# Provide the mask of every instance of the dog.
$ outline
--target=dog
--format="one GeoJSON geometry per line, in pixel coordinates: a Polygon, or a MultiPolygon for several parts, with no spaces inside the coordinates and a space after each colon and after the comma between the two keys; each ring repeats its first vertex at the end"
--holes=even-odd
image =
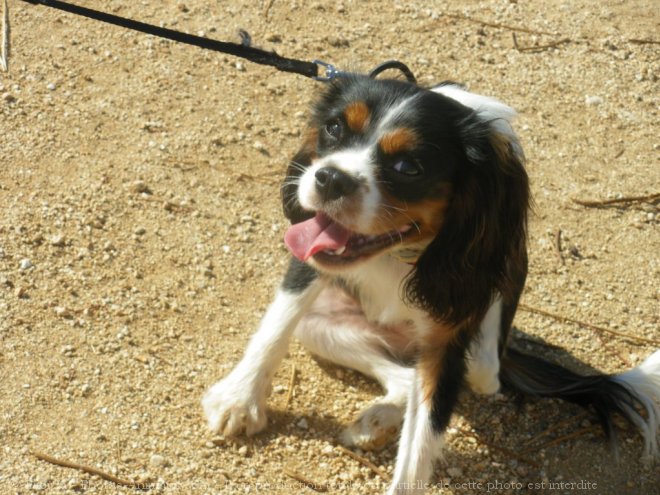
{"type": "Polygon", "coordinates": [[[275,370],[285,355],[291,336],[298,338],[314,355],[374,377],[386,391],[342,433],[342,442],[365,449],[377,449],[400,436],[390,494],[419,493],[431,478],[434,462],[441,455],[444,433],[463,387],[468,386],[478,394],[494,394],[503,386],[528,395],[560,398],[593,408],[609,433],[614,413],[620,413],[644,434],[646,456],[656,456],[660,411],[660,350],[635,369],[618,375],[581,376],[537,356],[526,355],[506,345],[527,272],[527,219],[531,195],[520,142],[511,125],[516,112],[497,100],[469,92],[457,83],[445,83],[429,88],[402,81],[347,74],[330,82],[315,104],[302,147],[289,164],[282,188],[283,210],[291,223],[284,240],[292,255],[289,269],[236,369],[209,389],[201,402],[211,430],[227,435],[254,434],[266,427],[266,402],[275,370]]]}

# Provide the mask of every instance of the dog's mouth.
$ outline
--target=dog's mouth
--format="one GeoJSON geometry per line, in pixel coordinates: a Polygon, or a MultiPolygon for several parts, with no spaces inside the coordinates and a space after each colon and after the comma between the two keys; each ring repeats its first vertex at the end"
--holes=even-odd
{"type": "Polygon", "coordinates": [[[288,229],[285,235],[285,244],[293,255],[301,261],[306,261],[311,258],[324,265],[343,265],[367,258],[380,252],[389,247],[399,243],[417,232],[414,222],[407,224],[399,229],[376,235],[366,235],[351,231],[322,212],[317,212],[313,218],[293,225],[288,229]]]}

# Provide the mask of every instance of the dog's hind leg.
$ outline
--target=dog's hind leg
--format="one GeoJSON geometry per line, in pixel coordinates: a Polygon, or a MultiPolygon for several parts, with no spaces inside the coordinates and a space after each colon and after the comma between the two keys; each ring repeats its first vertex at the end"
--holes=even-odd
{"type": "Polygon", "coordinates": [[[379,449],[397,438],[405,409],[407,397],[412,383],[414,370],[399,363],[394,356],[403,356],[412,350],[406,348],[409,342],[404,327],[381,327],[368,322],[357,304],[340,290],[332,288],[324,290],[306,316],[301,320],[294,334],[311,352],[326,360],[358,371],[377,380],[386,391],[385,395],[359,414],[358,418],[342,433],[341,439],[344,444],[357,446],[364,450],[379,449]]]}

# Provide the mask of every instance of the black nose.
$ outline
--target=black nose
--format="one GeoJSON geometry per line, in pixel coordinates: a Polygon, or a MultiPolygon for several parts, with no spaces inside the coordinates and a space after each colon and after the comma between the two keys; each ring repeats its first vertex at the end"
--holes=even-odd
{"type": "Polygon", "coordinates": [[[358,181],[346,173],[334,167],[325,167],[318,170],[315,174],[315,180],[317,189],[319,193],[324,201],[332,201],[348,195],[355,191],[358,186],[358,181]]]}

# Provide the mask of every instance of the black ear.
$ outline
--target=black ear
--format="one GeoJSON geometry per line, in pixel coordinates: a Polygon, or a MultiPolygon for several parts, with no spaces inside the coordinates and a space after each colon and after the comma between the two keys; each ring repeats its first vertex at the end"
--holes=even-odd
{"type": "Polygon", "coordinates": [[[316,129],[310,129],[301,148],[292,159],[288,167],[286,176],[281,187],[281,196],[284,214],[290,220],[292,224],[298,223],[310,217],[310,212],[303,210],[299,203],[297,196],[299,178],[317,155],[317,145],[318,135],[316,129]]]}
{"type": "Polygon", "coordinates": [[[476,325],[482,320],[497,291],[501,294],[505,302],[515,302],[520,292],[520,273],[526,273],[526,227],[530,198],[527,174],[523,166],[524,157],[515,137],[498,132],[489,124],[472,115],[457,126],[463,151],[463,158],[459,164],[454,182],[454,195],[448,208],[440,231],[419,259],[405,286],[408,298],[428,311],[438,319],[456,324],[470,322],[476,325]]]}

